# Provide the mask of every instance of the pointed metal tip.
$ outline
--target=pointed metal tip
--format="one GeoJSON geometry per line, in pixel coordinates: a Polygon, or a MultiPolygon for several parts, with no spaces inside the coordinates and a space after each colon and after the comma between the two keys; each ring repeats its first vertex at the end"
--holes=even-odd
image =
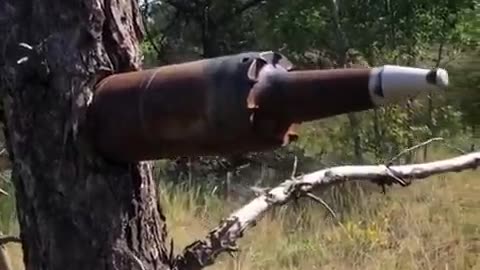
{"type": "Polygon", "coordinates": [[[430,70],[427,74],[426,77],[427,82],[438,87],[439,88],[443,90],[447,88],[449,84],[449,80],[448,73],[445,69],[439,68],[438,68],[430,70]]]}
{"type": "Polygon", "coordinates": [[[443,89],[447,88],[449,84],[449,79],[448,72],[444,69],[438,69],[437,72],[437,82],[436,80],[437,85],[443,89]]]}

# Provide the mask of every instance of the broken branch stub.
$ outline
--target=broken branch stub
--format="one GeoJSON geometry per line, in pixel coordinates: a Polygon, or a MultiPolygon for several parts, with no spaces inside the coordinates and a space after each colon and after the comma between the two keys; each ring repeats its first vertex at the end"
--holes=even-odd
{"type": "Polygon", "coordinates": [[[392,179],[392,174],[401,179],[423,179],[433,175],[450,172],[458,172],[469,169],[476,169],[480,164],[480,151],[448,159],[425,163],[393,166],[377,165],[339,166],[321,170],[308,174],[296,179],[290,179],[260,195],[233,213],[218,226],[212,230],[204,240],[197,241],[185,248],[182,254],[177,256],[174,266],[176,270],[188,269],[201,269],[213,263],[217,256],[223,252],[235,250],[235,241],[243,236],[243,232],[253,225],[273,207],[285,204],[294,199],[297,194],[308,194],[312,191],[323,186],[353,180],[363,180],[379,182],[384,181],[396,183],[396,179],[392,179]]]}

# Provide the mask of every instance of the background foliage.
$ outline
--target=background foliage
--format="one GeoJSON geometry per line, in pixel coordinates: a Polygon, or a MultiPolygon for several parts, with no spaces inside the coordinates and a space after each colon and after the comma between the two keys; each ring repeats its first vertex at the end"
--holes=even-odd
{"type": "Polygon", "coordinates": [[[419,98],[405,104],[394,105],[375,110],[330,118],[303,125],[300,142],[267,154],[253,154],[234,161],[221,158],[204,158],[200,160],[180,159],[170,168],[179,176],[178,168],[183,168],[182,176],[201,170],[203,175],[214,174],[220,170],[222,174],[247,162],[252,167],[241,172],[247,175],[266,167],[275,166],[275,176],[291,168],[284,163],[292,160],[294,154],[305,163],[310,164],[370,163],[389,158],[405,148],[434,136],[441,136],[460,144],[467,149],[474,147],[474,142],[468,139],[478,137],[480,99],[479,82],[480,2],[476,0],[419,0],[384,0],[378,1],[356,0],[287,0],[269,1],[247,0],[203,0],[185,1],[177,0],[159,1],[151,0],[143,3],[142,8],[149,35],[144,43],[146,66],[155,66],[251,50],[277,50],[289,57],[300,68],[331,68],[396,64],[423,67],[444,67],[451,73],[451,88],[445,93],[437,93],[419,98]]]}

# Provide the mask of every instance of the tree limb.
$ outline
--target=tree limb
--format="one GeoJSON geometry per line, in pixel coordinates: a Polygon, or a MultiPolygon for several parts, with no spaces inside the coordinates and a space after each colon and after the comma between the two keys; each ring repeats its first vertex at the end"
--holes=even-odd
{"type": "Polygon", "coordinates": [[[159,41],[157,45],[157,43],[149,28],[148,21],[148,15],[149,5],[148,1],[145,1],[144,8],[147,12],[142,12],[145,31],[146,32],[146,36],[156,54],[157,54],[157,59],[161,59],[167,62],[164,58],[164,53],[165,47],[164,42],[167,36],[167,33],[172,29],[175,24],[176,20],[178,17],[180,12],[177,8],[174,14],[174,15],[167,25],[166,25],[164,29],[163,29],[158,32],[162,33],[162,36],[159,41]]]}
{"type": "Polygon", "coordinates": [[[150,6],[149,5],[149,1],[147,0],[144,3],[144,9],[143,7],[144,12],[141,12],[142,14],[143,23],[145,27],[146,36],[148,40],[151,43],[152,47],[157,54],[158,55],[160,55],[161,52],[156,43],[153,36],[150,31],[148,23],[148,11],[150,6]]]}
{"type": "Polygon", "coordinates": [[[250,0],[235,8],[234,9],[232,13],[226,13],[221,17],[218,19],[217,24],[222,25],[227,23],[231,20],[234,19],[241,14],[249,9],[254,7],[267,1],[263,0],[250,0]]]}
{"type": "Polygon", "coordinates": [[[244,4],[236,8],[235,9],[233,13],[234,16],[237,16],[241,14],[245,11],[256,6],[265,2],[267,2],[264,0],[251,0],[244,3],[244,4]]]}
{"type": "Polygon", "coordinates": [[[184,13],[194,13],[197,6],[196,7],[196,3],[195,3],[191,1],[187,1],[171,0],[166,0],[165,2],[178,10],[182,11],[184,13]],[[193,3],[193,5],[191,4],[193,3]]]}
{"type": "Polygon", "coordinates": [[[198,23],[200,24],[202,23],[204,19],[203,14],[203,10],[200,2],[198,1],[188,1],[172,0],[168,0],[164,2],[174,7],[177,11],[177,15],[180,14],[186,18],[188,21],[188,19],[192,19],[198,23]]]}
{"type": "Polygon", "coordinates": [[[13,236],[7,236],[1,235],[1,231],[0,234],[0,269],[5,270],[11,270],[13,269],[9,255],[4,245],[12,242],[17,243],[21,243],[21,239],[19,237],[13,236]]]}
{"type": "Polygon", "coordinates": [[[417,145],[416,145],[404,150],[392,158],[388,161],[388,164],[393,164],[393,162],[397,160],[402,156],[407,153],[412,152],[412,151],[422,147],[425,147],[425,149],[427,145],[435,141],[443,141],[444,139],[440,137],[435,137],[437,138],[432,138],[428,140],[417,145]]]}
{"type": "Polygon", "coordinates": [[[422,179],[437,174],[449,172],[458,172],[469,169],[476,169],[480,164],[480,152],[474,152],[469,154],[434,162],[394,166],[377,165],[341,166],[320,170],[295,179],[286,180],[278,186],[257,197],[222,221],[219,226],[210,231],[206,239],[197,241],[186,247],[181,255],[177,256],[174,263],[174,269],[201,269],[212,264],[218,255],[224,252],[232,252],[237,250],[236,241],[242,237],[244,231],[255,224],[265,213],[274,207],[282,205],[300,196],[306,196],[312,191],[324,186],[354,180],[364,180],[392,184],[403,178],[416,179],[422,179]]]}

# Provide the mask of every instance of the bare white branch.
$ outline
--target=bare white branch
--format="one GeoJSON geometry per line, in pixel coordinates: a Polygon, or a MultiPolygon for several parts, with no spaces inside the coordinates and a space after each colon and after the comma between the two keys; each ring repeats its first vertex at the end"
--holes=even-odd
{"type": "Polygon", "coordinates": [[[200,269],[212,264],[217,256],[223,252],[231,252],[236,250],[236,240],[242,237],[244,231],[251,226],[273,207],[284,204],[299,196],[305,196],[317,188],[346,181],[357,180],[367,180],[387,184],[398,183],[400,178],[403,183],[403,179],[423,179],[432,175],[450,172],[458,172],[469,169],[476,169],[480,164],[480,151],[448,159],[427,163],[392,166],[379,165],[355,166],[338,166],[317,171],[295,179],[286,180],[278,186],[266,191],[232,214],[209,233],[206,239],[197,241],[186,247],[182,255],[178,256],[174,263],[174,269],[185,269],[186,264],[192,269],[200,269]]]}
{"type": "Polygon", "coordinates": [[[6,244],[11,242],[14,243],[21,243],[21,241],[20,237],[14,236],[8,236],[0,235],[0,246],[2,246],[6,244]]]}
{"type": "Polygon", "coordinates": [[[21,239],[19,237],[15,236],[8,236],[2,235],[1,231],[0,233],[0,269],[5,270],[11,270],[13,269],[9,255],[6,249],[5,245],[9,243],[21,243],[21,239]]]}
{"type": "Polygon", "coordinates": [[[388,163],[391,164],[395,161],[397,160],[403,155],[417,149],[425,146],[433,142],[438,141],[443,141],[444,139],[440,137],[435,137],[437,138],[433,138],[419,144],[404,150],[391,159],[390,160],[388,163]]]}

